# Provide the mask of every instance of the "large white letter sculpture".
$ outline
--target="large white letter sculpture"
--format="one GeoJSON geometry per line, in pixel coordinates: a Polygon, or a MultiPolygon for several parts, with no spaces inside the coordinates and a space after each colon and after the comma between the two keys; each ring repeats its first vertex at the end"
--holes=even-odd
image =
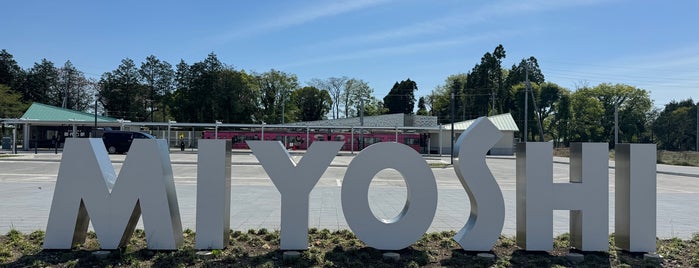
{"type": "Polygon", "coordinates": [[[281,225],[280,250],[306,250],[308,246],[309,194],[342,146],[344,142],[314,142],[302,159],[296,164],[280,141],[246,141],[253,153],[258,159],[281,195],[281,225]]]}
{"type": "Polygon", "coordinates": [[[143,220],[149,249],[176,250],[183,242],[181,222],[167,145],[164,140],[135,139],[117,180],[117,177],[101,139],[97,138],[83,139],[67,139],[59,170],[44,241],[44,249],[70,249],[74,243],[83,243],[91,220],[102,249],[115,249],[126,246],[143,211],[143,220]]]}
{"type": "Polygon", "coordinates": [[[553,183],[552,150],[552,143],[536,142],[518,143],[516,161],[517,168],[516,175],[516,215],[517,244],[526,250],[551,250],[553,245],[553,210],[570,210],[570,229],[572,246],[585,251],[608,251],[609,214],[608,209],[608,152],[606,143],[572,143],[570,150],[570,183],[553,183]]]}
{"type": "Polygon", "coordinates": [[[390,142],[383,142],[374,144],[361,151],[352,161],[347,169],[343,182],[341,192],[341,199],[343,211],[346,220],[351,230],[356,234],[358,238],[371,247],[382,250],[397,250],[407,247],[424,235],[433,220],[437,204],[437,188],[434,176],[426,162],[415,150],[402,144],[390,142]],[[373,178],[378,172],[388,168],[392,168],[400,172],[406,182],[407,194],[407,202],[399,215],[392,219],[379,221],[371,211],[368,200],[368,189],[373,178]]]}
{"type": "Polygon", "coordinates": [[[615,158],[615,239],[616,245],[625,250],[633,252],[656,252],[656,144],[617,144],[615,158]]]}
{"type": "Polygon", "coordinates": [[[201,139],[198,145],[197,188],[196,219],[196,243],[195,247],[198,249],[221,249],[225,248],[229,241],[231,194],[231,149],[232,145],[230,140],[215,140],[201,139]]]}
{"type": "Polygon", "coordinates": [[[491,250],[499,237],[504,223],[505,209],[502,193],[490,170],[485,161],[486,154],[500,139],[504,135],[485,117],[480,117],[469,128],[460,135],[457,141],[458,147],[458,158],[454,165],[459,180],[468,193],[471,206],[470,215],[466,224],[453,238],[464,250],[485,251],[491,250]]]}

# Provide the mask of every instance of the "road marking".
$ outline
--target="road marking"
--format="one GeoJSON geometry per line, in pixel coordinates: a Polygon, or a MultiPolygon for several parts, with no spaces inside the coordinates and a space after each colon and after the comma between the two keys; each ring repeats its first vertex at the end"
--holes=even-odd
{"type": "Polygon", "coordinates": [[[336,183],[338,187],[341,187],[342,185],[342,181],[340,179],[336,179],[336,183]]]}

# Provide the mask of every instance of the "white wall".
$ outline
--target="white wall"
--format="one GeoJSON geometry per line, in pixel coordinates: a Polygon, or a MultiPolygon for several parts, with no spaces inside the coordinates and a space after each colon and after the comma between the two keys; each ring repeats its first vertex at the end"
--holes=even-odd
{"type": "MultiPolygon", "coordinates": [[[[502,131],[503,137],[496,144],[491,150],[491,155],[514,155],[514,131],[502,131]]],[[[450,154],[451,150],[451,145],[450,141],[451,131],[445,130],[440,137],[439,133],[430,133],[430,145],[431,151],[439,153],[439,148],[441,145],[443,154],[450,154]]],[[[455,140],[457,140],[462,131],[456,130],[454,136],[455,140]]]]}

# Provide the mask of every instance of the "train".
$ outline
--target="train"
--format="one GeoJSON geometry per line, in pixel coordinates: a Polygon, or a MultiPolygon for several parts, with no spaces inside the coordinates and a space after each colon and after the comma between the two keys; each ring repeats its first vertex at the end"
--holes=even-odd
{"type": "Polygon", "coordinates": [[[358,151],[372,144],[380,142],[398,142],[406,145],[414,149],[420,153],[426,153],[427,147],[428,133],[408,133],[382,132],[368,132],[363,134],[363,144],[360,140],[360,134],[356,133],[342,132],[313,132],[307,133],[303,132],[276,131],[274,130],[264,130],[264,138],[262,132],[240,131],[233,131],[223,130],[218,132],[207,130],[202,132],[202,139],[227,139],[232,140],[232,149],[249,149],[245,141],[248,140],[274,140],[282,142],[288,150],[306,150],[314,141],[343,141],[344,144],[341,150],[346,151],[358,151]]]}

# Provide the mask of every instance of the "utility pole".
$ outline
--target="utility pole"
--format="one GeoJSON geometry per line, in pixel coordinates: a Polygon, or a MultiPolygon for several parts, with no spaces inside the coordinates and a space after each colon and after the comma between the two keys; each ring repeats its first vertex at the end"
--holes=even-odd
{"type": "Polygon", "coordinates": [[[614,122],[615,126],[614,131],[614,147],[616,150],[616,144],[620,143],[619,142],[618,137],[619,126],[618,128],[618,102],[615,103],[614,118],[614,122]]]}
{"type": "Polygon", "coordinates": [[[282,92],[282,113],[281,124],[284,125],[285,123],[285,94],[286,93],[282,92]]]}
{"type": "Polygon", "coordinates": [[[454,152],[454,124],[455,110],[454,106],[455,96],[453,91],[452,91],[450,100],[451,104],[451,150],[450,148],[451,162],[450,162],[453,166],[454,152]]]}
{"type": "MultiPolygon", "coordinates": [[[[529,63],[527,62],[525,66],[526,70],[525,75],[526,84],[525,95],[525,134],[528,134],[527,127],[528,125],[527,121],[528,121],[528,97],[527,90],[530,95],[531,93],[532,100],[534,107],[535,112],[538,112],[538,108],[536,104],[536,100],[531,87],[531,84],[528,77],[529,63]]],[[[544,135],[543,128],[541,122],[540,115],[536,114],[537,121],[540,135],[539,139],[542,143],[544,140],[544,135]]],[[[527,136],[527,141],[528,139],[528,135],[527,136]]]]}
{"type": "Polygon", "coordinates": [[[696,128],[696,135],[695,139],[696,143],[695,149],[698,153],[699,151],[699,102],[697,102],[696,119],[697,123],[696,128]]]}
{"type": "Polygon", "coordinates": [[[523,142],[527,143],[528,139],[528,96],[529,86],[528,67],[528,63],[526,63],[525,68],[525,79],[526,83],[525,88],[525,94],[524,115],[524,138],[523,142]]]}
{"type": "Polygon", "coordinates": [[[491,110],[490,115],[495,115],[495,91],[493,91],[491,95],[491,110]]]}
{"type": "Polygon", "coordinates": [[[361,97],[360,98],[360,124],[361,128],[360,129],[360,133],[359,138],[360,140],[358,145],[360,150],[362,150],[364,146],[363,131],[364,119],[363,121],[364,113],[364,100],[363,96],[361,97]]]}

